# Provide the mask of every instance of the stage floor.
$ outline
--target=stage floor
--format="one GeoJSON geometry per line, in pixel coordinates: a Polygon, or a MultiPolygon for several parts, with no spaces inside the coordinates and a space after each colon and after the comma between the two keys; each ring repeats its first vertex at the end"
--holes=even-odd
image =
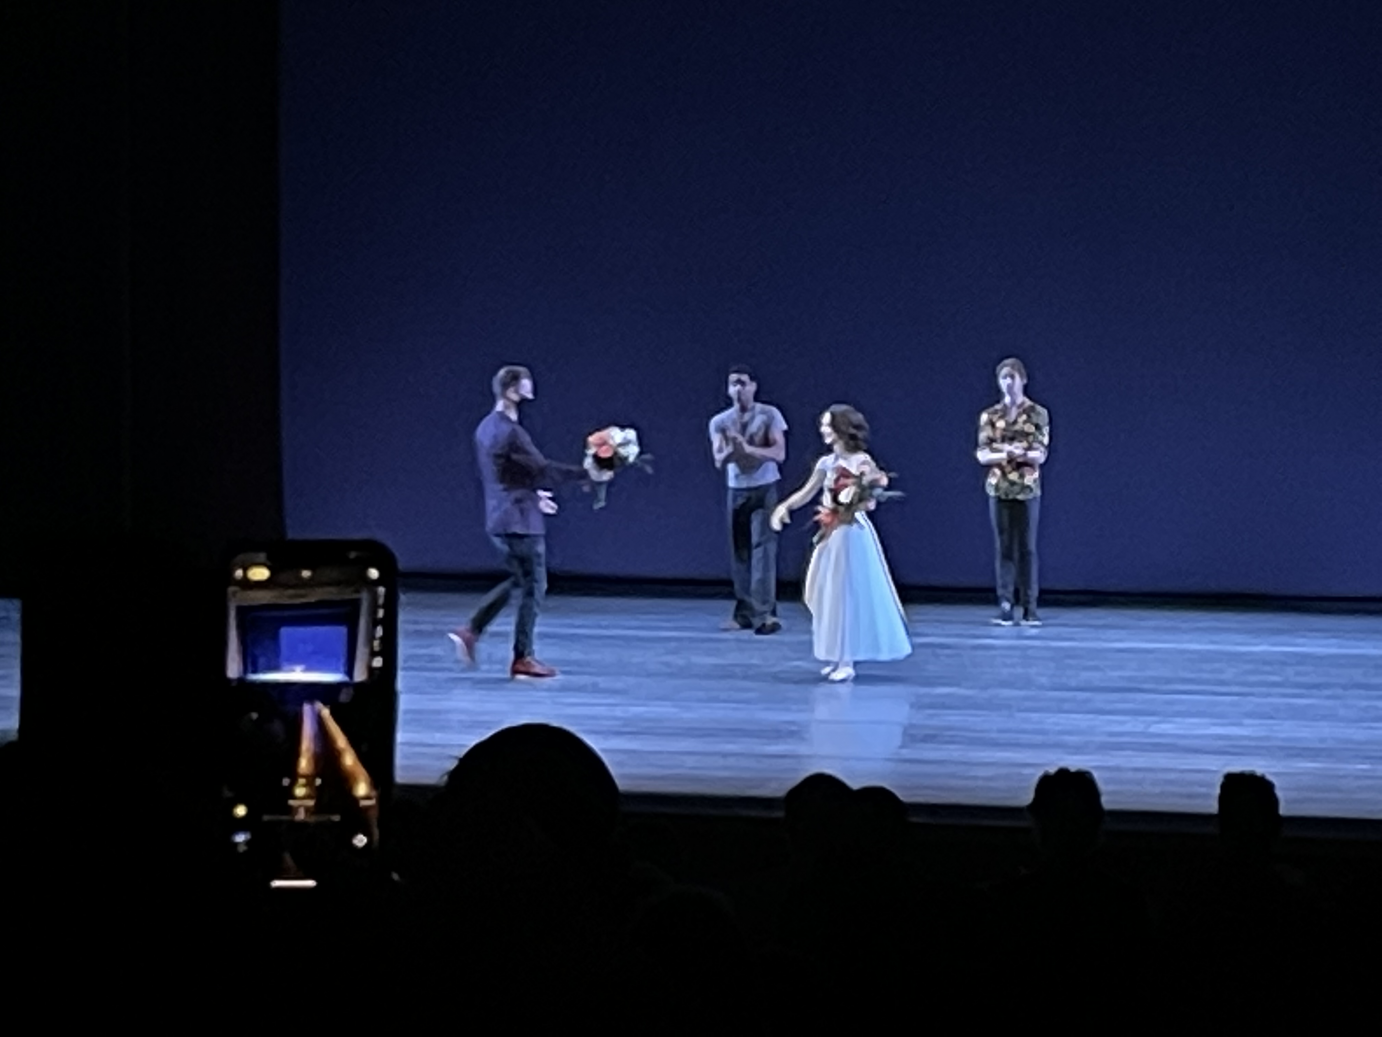
{"type": "Polygon", "coordinates": [[[10,740],[16,733],[18,726],[20,671],[20,630],[21,608],[19,601],[12,599],[0,598],[0,743],[10,740]]]}
{"type": "MultiPolygon", "coordinates": [[[[1022,806],[1042,770],[1063,765],[1093,770],[1112,810],[1213,813],[1219,776],[1228,769],[1256,769],[1275,779],[1288,815],[1382,820],[1382,615],[1130,608],[1049,609],[1042,629],[994,628],[984,607],[909,606],[915,653],[902,663],[863,665],[853,685],[825,684],[810,650],[809,616],[800,604],[783,604],[784,631],[772,637],[718,631],[729,605],[717,600],[552,597],[538,627],[539,656],[563,671],[553,682],[511,682],[507,677],[512,612],[502,617],[481,644],[481,668],[461,669],[445,632],[467,617],[477,595],[411,591],[402,596],[398,776],[405,784],[435,784],[469,744],[502,726],[535,719],[570,727],[602,752],[626,793],[778,797],[805,774],[824,769],[854,784],[886,784],[911,803],[1003,807],[1022,806]]],[[[0,601],[0,738],[17,723],[20,616],[17,603],[0,601]]]]}
{"type": "Polygon", "coordinates": [[[996,628],[987,608],[942,605],[908,607],[915,653],[902,663],[862,665],[852,685],[826,684],[811,653],[809,616],[800,604],[782,605],[783,632],[767,637],[718,631],[729,605],[714,600],[552,597],[538,625],[538,656],[563,672],[550,683],[507,679],[511,611],[482,640],[478,670],[460,669],[446,631],[465,619],[478,596],[416,591],[403,595],[401,626],[399,780],[411,784],[435,783],[469,744],[503,726],[532,719],[567,726],[599,749],[626,792],[777,797],[811,771],[831,771],[852,784],[884,784],[912,803],[1007,807],[1024,805],[1040,772],[1061,765],[1093,770],[1111,810],[1213,813],[1219,778],[1227,770],[1257,770],[1272,777],[1290,816],[1382,819],[1382,616],[1284,612],[1114,608],[1050,609],[1041,628],[996,628]]]}

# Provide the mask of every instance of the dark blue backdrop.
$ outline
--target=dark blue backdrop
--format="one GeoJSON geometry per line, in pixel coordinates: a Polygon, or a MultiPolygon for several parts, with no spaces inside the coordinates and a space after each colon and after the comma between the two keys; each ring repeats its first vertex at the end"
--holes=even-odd
{"type": "MultiPolygon", "coordinates": [[[[549,536],[556,571],[641,577],[724,577],[723,492],[704,437],[730,362],[750,362],[790,423],[788,477],[795,483],[816,457],[815,415],[837,399],[861,406],[875,428],[875,451],[911,495],[878,517],[900,583],[982,587],[992,578],[982,472],[972,456],[977,412],[994,400],[993,363],[1012,352],[1028,361],[1032,395],[1054,415],[1043,525],[1044,584],[1072,590],[1382,595],[1382,377],[1379,13],[1377,3],[866,3],[860,2],[342,3],[285,3],[282,61],[283,407],[288,528],[293,536],[375,536],[390,543],[407,571],[472,572],[497,565],[483,531],[469,433],[489,405],[489,375],[504,361],[531,365],[539,392],[525,419],[547,453],[576,461],[583,434],[608,421],[638,425],[661,468],[616,482],[607,511],[569,497],[549,536]]],[[[803,512],[784,546],[784,572],[799,573],[806,539],[803,512]]]]}

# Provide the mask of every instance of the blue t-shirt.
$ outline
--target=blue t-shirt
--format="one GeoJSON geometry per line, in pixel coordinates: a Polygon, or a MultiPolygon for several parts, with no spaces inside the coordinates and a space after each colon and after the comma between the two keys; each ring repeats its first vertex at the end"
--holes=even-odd
{"type": "MultiPolygon", "coordinates": [[[[742,413],[734,406],[716,415],[709,424],[709,434],[713,447],[724,436],[737,432],[748,445],[766,449],[771,445],[773,432],[786,433],[787,426],[782,414],[776,407],[756,401],[747,413],[742,413]]],[[[776,482],[781,478],[777,462],[763,459],[749,468],[728,460],[724,465],[727,483],[730,488],[743,489],[758,487],[776,482]]]]}

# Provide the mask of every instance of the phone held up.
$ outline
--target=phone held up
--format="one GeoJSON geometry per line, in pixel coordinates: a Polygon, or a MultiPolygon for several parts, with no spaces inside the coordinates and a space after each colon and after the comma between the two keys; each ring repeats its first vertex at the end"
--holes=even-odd
{"type": "Polygon", "coordinates": [[[373,882],[379,874],[381,819],[387,813],[393,790],[397,711],[398,576],[396,559],[386,547],[373,541],[288,541],[237,549],[226,562],[226,727],[224,803],[229,850],[238,873],[252,884],[271,889],[344,888],[373,882]]]}

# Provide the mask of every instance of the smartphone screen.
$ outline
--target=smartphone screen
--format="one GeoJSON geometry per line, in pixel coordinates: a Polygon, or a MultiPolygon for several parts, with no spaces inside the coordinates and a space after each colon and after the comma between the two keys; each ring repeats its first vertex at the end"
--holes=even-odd
{"type": "Polygon", "coordinates": [[[354,542],[289,542],[237,552],[227,563],[226,664],[228,735],[226,794],[232,852],[273,889],[301,889],[362,874],[379,852],[381,815],[392,792],[397,709],[397,581],[395,560],[381,544],[354,542]]]}

